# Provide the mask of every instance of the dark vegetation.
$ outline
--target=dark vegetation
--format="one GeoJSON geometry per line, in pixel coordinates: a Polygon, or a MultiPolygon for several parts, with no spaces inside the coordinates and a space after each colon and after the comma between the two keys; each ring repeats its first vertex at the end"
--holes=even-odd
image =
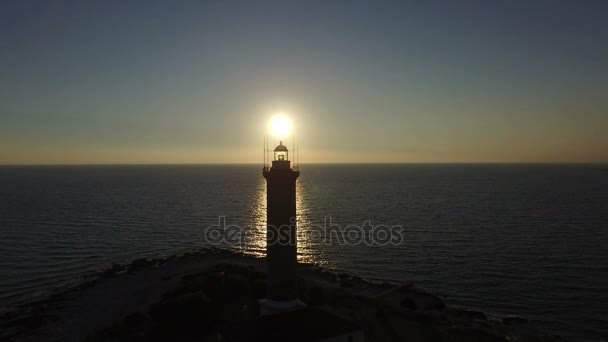
{"type": "MultiPolygon", "coordinates": [[[[310,306],[317,306],[349,318],[362,326],[367,341],[504,341],[513,340],[513,333],[508,324],[525,324],[525,321],[513,319],[490,319],[483,312],[448,308],[440,298],[417,289],[411,284],[398,287],[391,284],[371,284],[360,278],[342,274],[337,275],[324,271],[303,270],[298,287],[299,297],[310,306]],[[374,287],[376,296],[365,295],[365,287],[374,287]],[[386,302],[392,295],[403,299],[396,302],[386,302]],[[312,272],[316,277],[306,276],[312,272]],[[388,297],[383,294],[388,291],[388,297]]],[[[86,341],[216,341],[218,328],[230,321],[258,317],[258,299],[264,297],[266,284],[265,273],[256,271],[254,267],[229,264],[219,264],[199,273],[183,276],[177,289],[164,295],[161,301],[150,306],[147,312],[131,313],[121,321],[92,333],[87,337],[86,341]]],[[[541,337],[523,334],[517,336],[517,341],[559,341],[557,337],[541,337]]]]}

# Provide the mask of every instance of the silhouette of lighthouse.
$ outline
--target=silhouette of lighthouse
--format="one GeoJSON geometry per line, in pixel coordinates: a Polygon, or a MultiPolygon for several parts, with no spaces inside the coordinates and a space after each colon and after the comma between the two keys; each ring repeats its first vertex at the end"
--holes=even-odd
{"type": "Polygon", "coordinates": [[[297,259],[296,186],[296,181],[299,176],[300,172],[291,168],[288,149],[282,142],[274,149],[273,158],[271,167],[264,166],[263,175],[267,182],[267,256],[268,278],[266,299],[261,301],[261,311],[263,315],[272,314],[295,310],[304,306],[297,298],[297,279],[296,275],[297,259]]]}
{"type": "Polygon", "coordinates": [[[281,142],[274,150],[274,156],[271,167],[267,166],[267,138],[264,140],[264,160],[263,175],[267,182],[267,289],[266,298],[259,301],[260,316],[253,319],[238,320],[224,325],[218,333],[218,341],[223,342],[296,341],[342,341],[363,342],[364,332],[356,323],[318,307],[305,306],[297,297],[297,283],[296,270],[297,266],[296,181],[300,174],[296,165],[291,166],[287,147],[281,142]]]}
{"type": "Polygon", "coordinates": [[[228,323],[222,327],[218,333],[219,342],[272,341],[330,341],[359,342],[363,341],[363,331],[356,323],[318,307],[306,306],[298,299],[296,269],[298,262],[297,258],[296,223],[296,182],[300,174],[296,165],[292,168],[289,159],[289,152],[282,141],[274,150],[272,166],[267,166],[268,139],[264,138],[264,168],[262,173],[266,179],[267,222],[266,251],[266,260],[268,268],[266,298],[259,301],[260,316],[254,319],[247,319],[228,323]]]}

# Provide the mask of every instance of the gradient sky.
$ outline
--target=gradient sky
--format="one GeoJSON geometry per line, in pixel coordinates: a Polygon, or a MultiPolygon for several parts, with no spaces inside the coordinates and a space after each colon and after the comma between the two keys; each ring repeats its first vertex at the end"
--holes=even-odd
{"type": "Polygon", "coordinates": [[[261,162],[263,135],[271,113],[282,110],[292,116],[303,162],[608,162],[608,1],[419,1],[415,2],[305,1],[30,1],[1,1],[0,17],[0,163],[238,163],[261,162]]]}

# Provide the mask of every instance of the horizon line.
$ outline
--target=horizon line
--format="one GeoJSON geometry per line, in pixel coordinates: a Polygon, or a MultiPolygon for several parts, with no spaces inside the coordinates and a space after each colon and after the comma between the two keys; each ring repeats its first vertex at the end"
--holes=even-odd
{"type": "MultiPolygon", "coordinates": [[[[576,162],[546,162],[541,161],[537,162],[316,162],[298,163],[297,166],[304,165],[485,165],[512,165],[516,164],[525,165],[597,165],[608,164],[608,161],[576,162]]],[[[210,162],[192,163],[188,162],[180,163],[148,163],[143,163],[8,163],[6,164],[0,163],[0,167],[46,166],[184,166],[207,165],[214,166],[231,165],[235,166],[242,165],[258,165],[262,166],[264,165],[256,162],[210,162]]]]}

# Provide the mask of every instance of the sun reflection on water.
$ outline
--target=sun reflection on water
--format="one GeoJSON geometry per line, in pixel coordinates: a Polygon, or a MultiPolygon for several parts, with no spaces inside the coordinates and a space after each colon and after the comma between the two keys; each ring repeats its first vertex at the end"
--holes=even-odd
{"type": "Polygon", "coordinates": [[[305,189],[301,181],[296,181],[296,212],[298,228],[297,226],[298,257],[298,261],[304,263],[315,263],[315,253],[313,253],[314,249],[310,236],[310,227],[311,223],[310,216],[310,208],[308,204],[308,198],[306,194],[305,189]]]}
{"type": "Polygon", "coordinates": [[[243,246],[246,253],[259,257],[264,257],[266,254],[266,207],[267,203],[266,198],[266,184],[265,179],[260,178],[257,185],[256,194],[252,208],[252,214],[253,221],[251,226],[246,229],[243,246]]]}
{"type": "Polygon", "coordinates": [[[316,225],[320,224],[316,218],[317,212],[314,208],[313,202],[315,186],[311,184],[309,178],[299,178],[296,184],[296,194],[297,216],[298,228],[297,232],[298,236],[298,261],[301,263],[307,263],[329,268],[334,266],[332,262],[327,259],[325,251],[321,245],[313,237],[313,231],[316,225]]]}

